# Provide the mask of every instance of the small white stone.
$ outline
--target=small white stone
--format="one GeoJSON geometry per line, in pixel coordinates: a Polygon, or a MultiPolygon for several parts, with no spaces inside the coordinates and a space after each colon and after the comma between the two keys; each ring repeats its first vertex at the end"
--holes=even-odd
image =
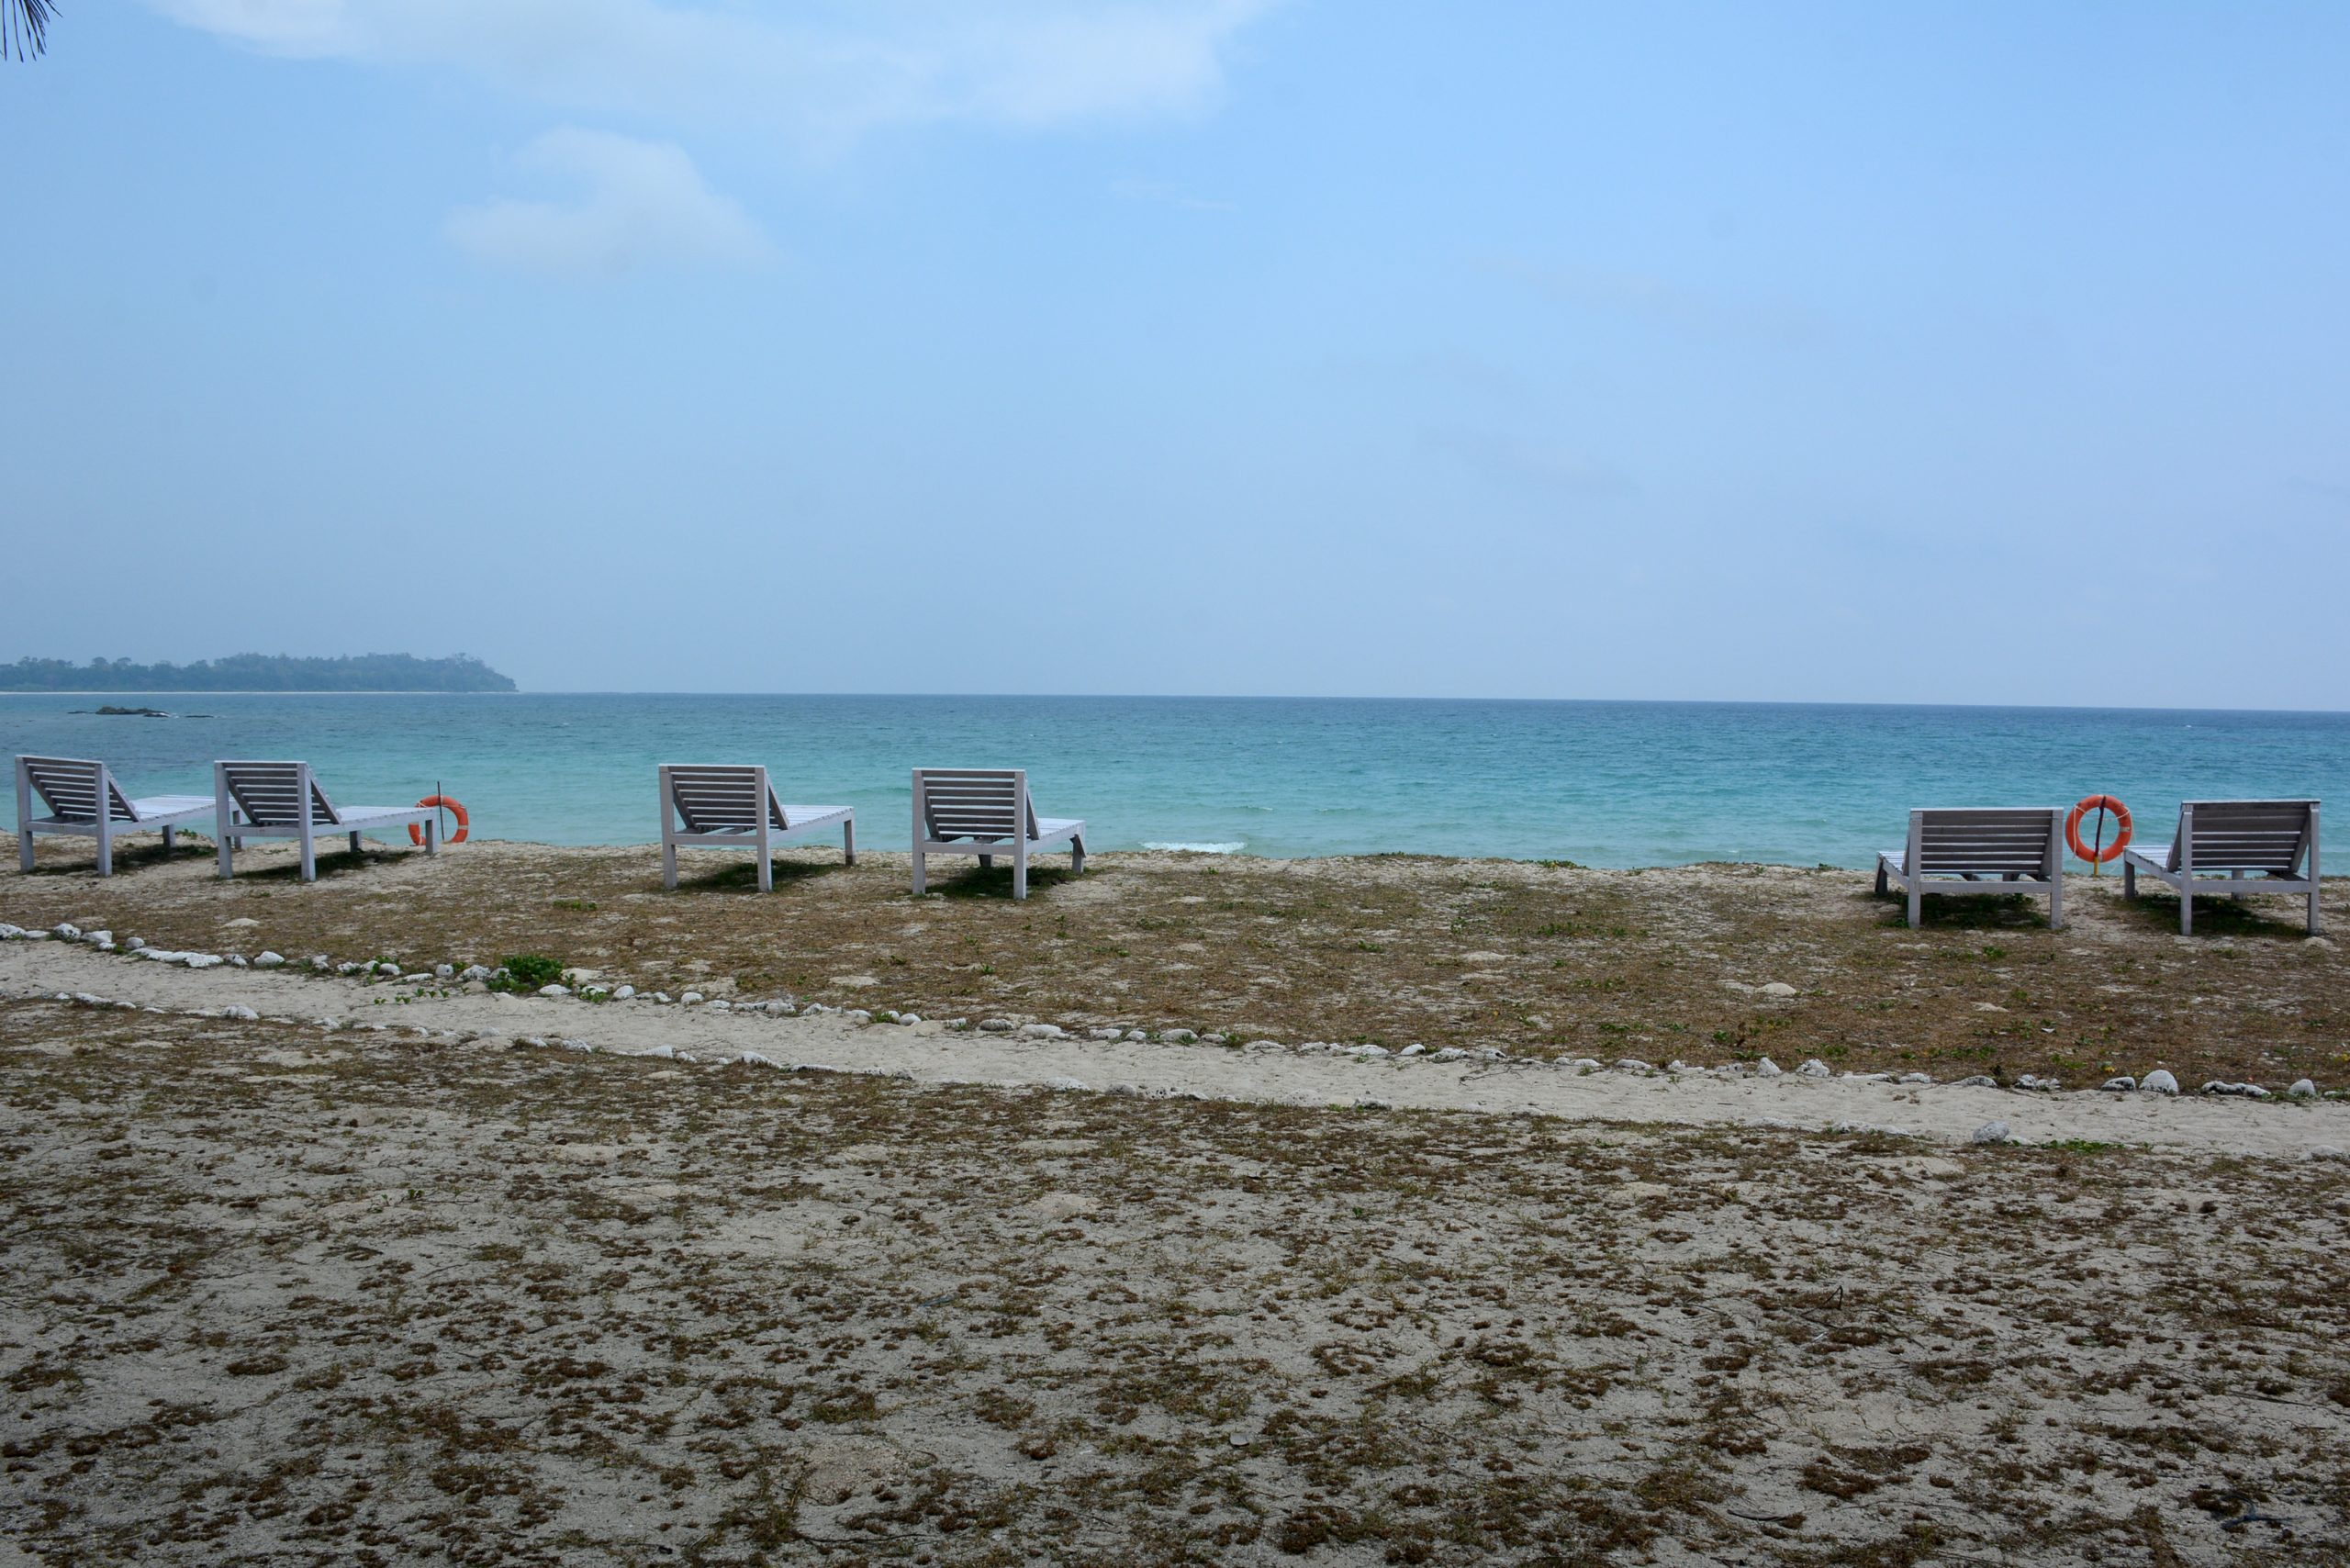
{"type": "Polygon", "coordinates": [[[1801,1064],[1796,1070],[1797,1074],[1807,1078],[1823,1079],[1830,1076],[1830,1070],[1822,1062],[1816,1058],[1809,1058],[1801,1064]]]}
{"type": "Polygon", "coordinates": [[[910,1013],[901,1013],[896,1015],[894,1022],[901,1026],[914,1026],[923,1022],[920,1014],[910,1013]]]}
{"type": "Polygon", "coordinates": [[[84,933],[83,939],[90,945],[103,947],[112,946],[112,934],[110,930],[100,929],[84,933]]]}
{"type": "MultiPolygon", "coordinates": [[[[1179,1027],[1164,1031],[1161,1037],[1165,1042],[1176,1044],[1186,1044],[1196,1043],[1199,1038],[1197,1033],[1188,1028],[1179,1027]]],[[[984,1028],[988,1025],[984,1020],[980,1027],[984,1028]]]]}
{"type": "Polygon", "coordinates": [[[1022,1027],[1019,1033],[1029,1037],[1049,1039],[1066,1038],[1066,1031],[1057,1025],[1041,1023],[1031,1023],[1022,1027]]]}
{"type": "Polygon", "coordinates": [[[1998,1088],[1998,1080],[1990,1075],[1977,1074],[1963,1078],[1954,1082],[1953,1087],[1969,1088],[1998,1088]]]}
{"type": "Polygon", "coordinates": [[[678,999],[682,1004],[690,1005],[700,1003],[704,999],[702,993],[691,990],[682,992],[678,999]]]}
{"type": "Polygon", "coordinates": [[[1049,1089],[1066,1092],[1085,1092],[1089,1087],[1083,1081],[1069,1077],[1056,1077],[1045,1080],[1044,1086],[1049,1089]]]}
{"type": "Polygon", "coordinates": [[[1404,1047],[1398,1055],[1405,1057],[1414,1057],[1427,1053],[1427,1048],[1424,1044],[1415,1043],[1404,1047]]]}
{"type": "Polygon", "coordinates": [[[1762,1078],[1774,1078],[1783,1075],[1784,1070],[1778,1067],[1773,1059],[1766,1056],[1762,1058],[1756,1062],[1754,1070],[1756,1076],[1762,1078]]]}
{"type": "Polygon", "coordinates": [[[191,953],[185,956],[185,966],[191,969],[204,969],[223,965],[226,960],[219,956],[202,953],[191,953]]]}
{"type": "Polygon", "coordinates": [[[122,945],[129,949],[134,951],[140,950],[147,946],[146,942],[141,938],[134,936],[126,939],[122,945]]]}
{"type": "Polygon", "coordinates": [[[253,967],[258,969],[272,969],[282,967],[285,962],[285,957],[273,950],[264,950],[252,960],[253,967]]]}
{"type": "Polygon", "coordinates": [[[2289,1086],[2287,1092],[2288,1097],[2298,1099],[2316,1098],[2318,1092],[2313,1081],[2307,1078],[2301,1078],[2289,1086]]]}
{"type": "Polygon", "coordinates": [[[245,1021],[258,1021],[259,1015],[255,1010],[242,1005],[231,1005],[223,1009],[222,1016],[245,1021]]]}
{"type": "Polygon", "coordinates": [[[1465,1059],[1469,1056],[1469,1052],[1460,1047],[1445,1047],[1432,1053],[1429,1059],[1436,1062],[1446,1063],[1465,1059]]]}
{"type": "Polygon", "coordinates": [[[1283,1048],[1279,1042],[1269,1039],[1261,1039],[1248,1042],[1243,1047],[1244,1051],[1255,1053],[1278,1052],[1283,1048]]]}
{"type": "Polygon", "coordinates": [[[621,984],[611,992],[613,1000],[625,1001],[632,999],[636,995],[635,988],[629,984],[621,984]]]}
{"type": "Polygon", "coordinates": [[[453,965],[446,963],[435,965],[432,972],[435,978],[446,980],[453,978],[457,971],[453,965]]]}
{"type": "Polygon", "coordinates": [[[2350,1152],[2334,1146],[2319,1145],[2311,1147],[2308,1156],[2314,1160],[2350,1163],[2350,1152]]]}
{"type": "Polygon", "coordinates": [[[1655,1070],[1651,1064],[1640,1059],[1628,1058],[1617,1060],[1615,1064],[1615,1070],[1642,1074],[1651,1073],[1655,1070]]]}
{"type": "Polygon", "coordinates": [[[52,935],[61,939],[73,940],[82,936],[81,929],[73,924],[62,922],[51,928],[52,935]]]}
{"type": "Polygon", "coordinates": [[[713,1013],[725,1013],[733,1010],[732,1005],[725,998],[719,998],[710,1001],[707,1004],[707,1010],[713,1013]]]}
{"type": "Polygon", "coordinates": [[[1973,1134],[1971,1141],[1979,1145],[2005,1144],[2012,1139],[2009,1125],[2001,1120],[1993,1120],[1979,1126],[1973,1134]]]}
{"type": "Polygon", "coordinates": [[[1920,1071],[1913,1071],[1901,1075],[1898,1081],[1905,1084],[1931,1084],[1934,1081],[1930,1074],[1920,1071]]]}
{"type": "Polygon", "coordinates": [[[851,1022],[861,1025],[872,1023],[872,1014],[864,1009],[850,1009],[842,1015],[851,1022]]]}
{"type": "Polygon", "coordinates": [[[1147,1031],[1138,1028],[1127,1031],[1125,1036],[1125,1040],[1131,1043],[1146,1043],[1148,1039],[1148,1035],[1147,1031]]]}
{"type": "Polygon", "coordinates": [[[982,1018],[977,1026],[980,1031],[988,1033],[1008,1033],[1013,1031],[1015,1026],[1011,1020],[999,1017],[982,1018]]]}
{"type": "Polygon", "coordinates": [[[2133,1091],[2138,1087],[2134,1076],[2124,1074],[2108,1080],[2100,1085],[2100,1090],[2106,1092],[2122,1092],[2133,1091]]]}
{"type": "Polygon", "coordinates": [[[1783,981],[1772,981],[1760,988],[1762,994],[1778,998],[1789,998],[1797,995],[1796,987],[1783,981]]]}
{"type": "Polygon", "coordinates": [[[1088,1030],[1088,1038],[1097,1042],[1108,1042],[1119,1040],[1123,1035],[1123,1031],[1114,1027],[1103,1027],[1088,1030]]]}
{"type": "Polygon", "coordinates": [[[557,998],[572,995],[570,989],[560,984],[551,983],[539,989],[537,995],[557,998]]]}

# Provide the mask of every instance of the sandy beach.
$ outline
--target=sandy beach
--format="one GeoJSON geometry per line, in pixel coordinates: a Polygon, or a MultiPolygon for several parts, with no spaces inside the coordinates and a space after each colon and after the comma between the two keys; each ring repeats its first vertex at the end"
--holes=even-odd
{"type": "Polygon", "coordinates": [[[2344,1350],[2350,1104],[2282,1092],[2341,1048],[2333,948],[2228,913],[2191,946],[2084,883],[2065,933],[2003,906],[1910,934],[1853,874],[1729,868],[1615,874],[1483,862],[1203,863],[1199,857],[1119,857],[1017,907],[979,876],[914,901],[886,856],[845,871],[811,854],[764,899],[722,865],[668,895],[647,852],[487,845],[335,859],[306,888],[268,858],[224,886],[202,858],[151,856],[100,883],[64,858],[6,884],[0,921],[111,931],[112,953],[68,937],[0,942],[8,1512],[17,1561],[2105,1563],[2334,1562],[2350,1531],[2350,1353],[2344,1350]],[[1956,1084],[1981,1058],[1921,1053],[1987,1041],[2002,1081],[2051,1070],[2110,1024],[2118,1058],[2260,1076],[2273,1098],[1956,1084]],[[565,958],[579,989],[699,989],[699,1004],[503,994],[432,972],[516,950],[565,958]],[[1668,1041],[1682,1070],[1655,1070],[1574,1066],[1579,1040],[1668,1041]],[[1420,1054],[1299,1050],[1407,1018],[1420,1054]],[[1903,1004],[1861,1055],[1851,1021],[1887,996],[1903,1004]],[[1542,1005],[1544,1028],[1461,1027],[1542,1005]],[[1250,986],[1289,964],[1312,990],[1250,986]],[[1875,1076],[1925,1059],[1940,1082],[1875,1076]]]}

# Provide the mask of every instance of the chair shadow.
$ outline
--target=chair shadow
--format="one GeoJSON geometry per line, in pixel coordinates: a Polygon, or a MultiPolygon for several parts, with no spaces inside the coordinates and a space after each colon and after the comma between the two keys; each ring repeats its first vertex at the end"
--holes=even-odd
{"type": "MultiPolygon", "coordinates": [[[[721,892],[756,892],[758,880],[755,858],[723,864],[688,875],[681,857],[677,891],[721,892]]],[[[778,860],[771,862],[772,881],[777,890],[854,869],[840,861],[778,860]]]]}
{"type": "MultiPolygon", "coordinates": [[[[2194,935],[2238,935],[2299,940],[2308,937],[2305,893],[2255,893],[2243,903],[2223,894],[2199,893],[2194,911],[2194,935]],[[2275,908],[2280,901],[2290,901],[2295,913],[2283,919],[2259,911],[2251,901],[2256,899],[2275,908]]],[[[2168,890],[2147,891],[2143,881],[2137,900],[2116,899],[2115,907],[2143,926],[2175,935],[2178,933],[2179,897],[2168,890]]]]}
{"type": "MultiPolygon", "coordinates": [[[[1013,872],[1007,859],[1000,857],[993,867],[979,867],[975,860],[968,869],[943,878],[935,874],[929,876],[929,890],[950,899],[993,899],[1013,901],[1013,872]]],[[[1070,872],[1067,866],[1030,865],[1027,887],[1032,897],[1068,882],[1081,879],[1081,876],[1070,872]]]]}
{"type": "MultiPolygon", "coordinates": [[[[118,844],[112,851],[112,867],[115,876],[153,868],[177,861],[208,859],[216,855],[216,846],[208,841],[191,842],[184,837],[167,853],[158,837],[141,839],[118,844]]],[[[95,877],[97,868],[94,840],[73,840],[73,844],[90,846],[84,855],[69,851],[63,860],[38,856],[30,875],[37,877],[59,876],[95,877]]],[[[55,838],[44,838],[42,847],[47,852],[60,841],[55,838]]]]}
{"type": "MultiPolygon", "coordinates": [[[[1957,896],[1942,895],[1929,891],[1922,896],[1919,930],[1937,928],[1967,931],[1998,930],[2050,930],[2047,899],[2028,894],[1957,896]]],[[[1906,898],[1896,890],[1881,895],[1871,892],[1870,897],[1889,905],[1880,923],[1888,928],[1908,929],[1906,898]]]]}

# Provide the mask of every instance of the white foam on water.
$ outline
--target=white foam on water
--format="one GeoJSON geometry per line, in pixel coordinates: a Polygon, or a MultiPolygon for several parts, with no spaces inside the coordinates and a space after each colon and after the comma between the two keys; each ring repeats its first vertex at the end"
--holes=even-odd
{"type": "Polygon", "coordinates": [[[1237,854],[1247,846],[1245,841],[1225,842],[1147,842],[1142,847],[1151,850],[1224,855],[1237,854]]]}

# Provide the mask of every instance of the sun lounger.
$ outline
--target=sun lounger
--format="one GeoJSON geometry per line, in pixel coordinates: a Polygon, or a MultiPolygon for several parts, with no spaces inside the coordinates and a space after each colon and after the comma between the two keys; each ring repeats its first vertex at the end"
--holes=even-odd
{"type": "Polygon", "coordinates": [[[1029,858],[1040,850],[1066,842],[1072,857],[1071,873],[1082,873],[1085,853],[1082,820],[1038,818],[1029,797],[1024,770],[918,769],[912,770],[912,890],[919,895],[926,890],[926,857],[933,854],[977,855],[981,867],[991,866],[994,854],[1009,853],[1013,860],[1014,899],[1026,899],[1029,858]]]}
{"type": "Polygon", "coordinates": [[[430,808],[374,806],[335,808],[306,762],[222,761],[215,763],[215,812],[218,842],[218,875],[225,879],[233,876],[232,857],[238,843],[253,837],[297,840],[302,880],[315,880],[315,842],[318,837],[347,833],[352,853],[359,852],[362,834],[421,823],[427,855],[437,854],[437,822],[430,808]]]}
{"type": "Polygon", "coordinates": [[[1905,849],[1879,854],[1874,890],[1882,896],[1895,881],[1907,892],[1908,926],[1919,925],[1923,893],[1992,895],[2042,894],[2049,898],[2049,925],[2061,928],[2065,811],[2061,808],[1914,809],[1905,849]]]}
{"type": "Polygon", "coordinates": [[[2319,801],[2191,801],[2181,804],[2177,832],[2167,850],[2154,856],[2129,849],[2123,856],[2124,897],[2137,897],[2137,877],[2146,874],[2179,893],[2181,935],[2191,935],[2194,894],[2226,895],[2239,900],[2253,892],[2306,895],[2308,932],[2321,933],[2319,801]]]}
{"type": "Polygon", "coordinates": [[[16,759],[16,795],[20,870],[33,870],[35,834],[45,834],[95,838],[98,875],[111,876],[113,842],[127,834],[161,831],[167,853],[175,846],[175,827],[211,814],[212,802],[207,797],[173,795],[132,799],[126,796],[103,761],[19,755],[16,759]],[[32,802],[36,793],[50,812],[45,818],[33,816],[32,802]]]}
{"type": "Polygon", "coordinates": [[[853,807],[790,805],[778,800],[765,767],[664,765],[659,768],[664,886],[674,890],[677,884],[676,851],[678,846],[752,848],[756,851],[759,890],[772,890],[771,841],[837,825],[842,829],[845,862],[855,864],[855,829],[853,807]]]}

